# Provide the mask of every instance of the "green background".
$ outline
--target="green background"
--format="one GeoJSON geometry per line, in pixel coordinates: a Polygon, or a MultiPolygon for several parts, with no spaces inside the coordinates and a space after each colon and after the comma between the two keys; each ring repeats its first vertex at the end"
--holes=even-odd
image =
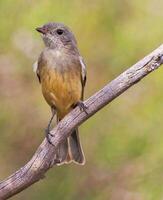
{"type": "MultiPolygon", "coordinates": [[[[90,96],[130,66],[135,63],[160,45],[163,41],[163,0],[139,0],[135,1],[127,0],[74,0],[68,1],[42,0],[38,1],[26,0],[0,0],[0,179],[3,179],[25,164],[31,157],[44,137],[44,130],[50,116],[50,109],[43,99],[38,81],[32,69],[32,65],[37,59],[43,47],[43,43],[35,28],[49,21],[62,22],[71,27],[76,36],[80,51],[87,65],[87,82],[85,98],[90,96]]],[[[48,172],[45,179],[33,185],[11,199],[18,200],[61,200],[109,200],[163,200],[163,125],[162,121],[163,111],[163,69],[160,68],[123,94],[91,118],[80,127],[81,136],[87,162],[85,166],[79,166],[72,164],[59,167],[55,167],[48,172]]]]}

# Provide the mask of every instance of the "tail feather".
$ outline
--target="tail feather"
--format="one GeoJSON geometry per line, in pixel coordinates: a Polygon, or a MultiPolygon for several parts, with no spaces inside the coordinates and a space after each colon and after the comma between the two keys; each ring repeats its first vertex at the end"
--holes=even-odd
{"type": "MultiPolygon", "coordinates": [[[[74,162],[78,164],[83,165],[85,164],[85,158],[80,141],[78,130],[78,128],[76,128],[69,137],[64,140],[58,147],[56,157],[59,162],[57,165],[61,165],[65,163],[67,163],[74,162]]],[[[57,124],[60,120],[57,116],[57,124]]]]}
{"type": "Polygon", "coordinates": [[[58,161],[59,159],[59,164],[63,163],[67,160],[68,152],[68,141],[66,137],[65,141],[64,141],[60,144],[59,145],[57,150],[57,154],[56,157],[58,161]]]}
{"type": "Polygon", "coordinates": [[[57,152],[57,156],[56,157],[59,161],[58,165],[64,164],[65,163],[67,164],[71,162],[74,162],[78,164],[84,165],[85,161],[84,153],[83,152],[80,142],[78,131],[76,128],[71,135],[63,142],[59,145],[57,152]]]}
{"type": "Polygon", "coordinates": [[[85,159],[81,144],[80,145],[80,140],[79,136],[78,129],[75,129],[71,135],[70,135],[68,139],[69,141],[69,153],[70,157],[74,162],[79,164],[83,164],[85,163],[85,159]]]}

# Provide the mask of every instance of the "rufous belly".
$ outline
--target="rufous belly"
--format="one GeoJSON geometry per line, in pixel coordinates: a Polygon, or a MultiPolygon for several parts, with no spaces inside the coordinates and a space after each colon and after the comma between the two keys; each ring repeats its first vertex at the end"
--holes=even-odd
{"type": "Polygon", "coordinates": [[[82,85],[81,84],[80,71],[75,70],[71,69],[64,72],[58,71],[54,69],[42,68],[41,73],[41,78],[42,92],[44,97],[49,105],[56,108],[59,118],[63,117],[72,109],[72,105],[75,105],[81,98],[82,85]]]}

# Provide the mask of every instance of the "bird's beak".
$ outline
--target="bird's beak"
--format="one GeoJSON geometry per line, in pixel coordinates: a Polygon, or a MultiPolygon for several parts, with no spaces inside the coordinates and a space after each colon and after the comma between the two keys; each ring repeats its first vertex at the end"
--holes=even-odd
{"type": "Polygon", "coordinates": [[[47,32],[47,30],[46,29],[42,27],[38,27],[37,29],[36,27],[36,31],[41,32],[39,33],[46,34],[47,32]]]}

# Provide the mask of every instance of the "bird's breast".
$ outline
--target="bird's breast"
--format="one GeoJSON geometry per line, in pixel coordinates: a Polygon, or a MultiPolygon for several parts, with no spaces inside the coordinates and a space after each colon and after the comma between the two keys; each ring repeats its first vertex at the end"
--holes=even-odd
{"type": "Polygon", "coordinates": [[[67,114],[69,111],[72,105],[76,103],[80,100],[81,96],[82,87],[81,82],[81,78],[80,70],[76,68],[73,68],[57,69],[57,67],[53,68],[44,66],[40,71],[41,82],[43,95],[50,106],[55,106],[59,112],[64,113],[62,114],[67,114]]]}

